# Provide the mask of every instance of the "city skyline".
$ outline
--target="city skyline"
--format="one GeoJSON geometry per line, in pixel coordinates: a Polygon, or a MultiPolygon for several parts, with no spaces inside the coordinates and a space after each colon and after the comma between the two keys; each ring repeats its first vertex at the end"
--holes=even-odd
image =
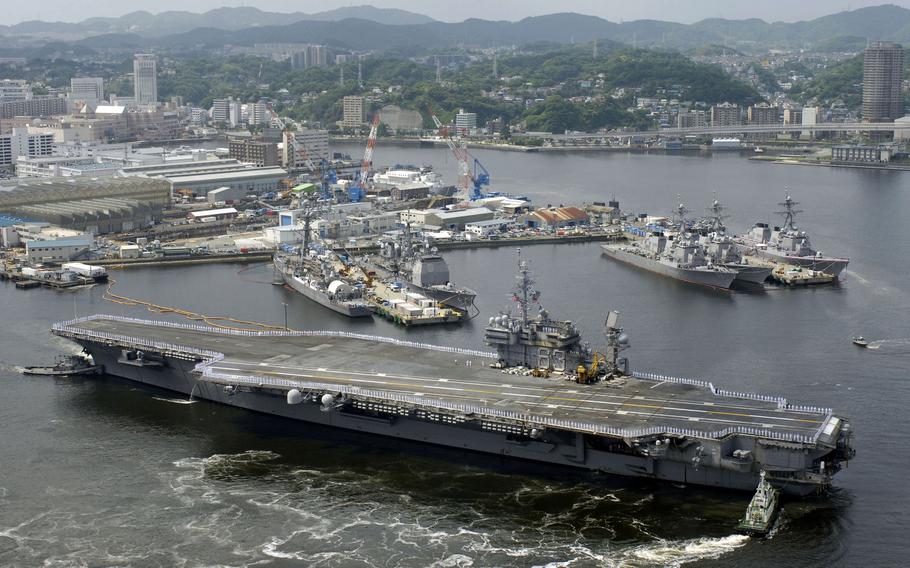
{"type": "MultiPolygon", "coordinates": [[[[769,0],[761,4],[720,2],[716,0],[693,0],[683,3],[666,0],[645,0],[635,3],[629,3],[610,0],[603,2],[592,0],[568,0],[555,7],[552,2],[541,0],[506,0],[495,3],[467,0],[457,4],[423,2],[418,0],[376,0],[364,3],[380,8],[396,8],[426,15],[444,22],[458,22],[470,18],[517,21],[524,18],[562,12],[574,12],[596,16],[615,22],[649,19],[676,22],[687,24],[708,18],[742,19],[757,18],[770,22],[791,22],[812,19],[844,11],[885,4],[892,4],[910,9],[910,0],[883,2],[879,0],[853,0],[841,3],[812,0],[796,3],[779,0],[769,0]]],[[[29,20],[76,22],[92,17],[118,17],[141,9],[154,13],[170,11],[186,11],[186,3],[173,0],[141,0],[128,5],[110,0],[102,0],[92,4],[93,12],[89,13],[82,7],[63,0],[48,0],[39,8],[24,4],[9,6],[2,25],[11,25],[29,20]]],[[[263,0],[254,6],[264,11],[317,13],[334,9],[355,6],[362,3],[341,0],[330,0],[323,2],[295,2],[291,0],[263,0]]],[[[193,4],[192,11],[199,13],[218,8],[249,6],[249,2],[233,0],[202,0],[193,4]]]]}

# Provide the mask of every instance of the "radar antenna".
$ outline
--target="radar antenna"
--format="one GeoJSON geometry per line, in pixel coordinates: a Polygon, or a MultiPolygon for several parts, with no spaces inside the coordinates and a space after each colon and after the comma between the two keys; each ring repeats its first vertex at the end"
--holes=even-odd
{"type": "Polygon", "coordinates": [[[790,195],[787,195],[784,202],[777,203],[786,210],[777,212],[777,214],[784,217],[784,228],[787,230],[794,231],[798,229],[795,223],[796,215],[801,213],[804,211],[795,209],[799,202],[794,201],[790,195]]]}
{"type": "Polygon", "coordinates": [[[715,191],[711,207],[706,210],[710,213],[708,220],[710,225],[710,229],[716,232],[725,232],[726,228],[724,222],[729,216],[723,214],[726,208],[721,204],[716,195],[715,191]]]}
{"type": "Polygon", "coordinates": [[[628,374],[628,362],[626,358],[620,358],[619,353],[630,346],[628,336],[623,332],[623,328],[619,326],[619,312],[615,311],[610,311],[607,316],[604,326],[604,330],[607,340],[607,350],[606,371],[608,376],[612,377],[616,377],[628,374]]]}
{"type": "Polygon", "coordinates": [[[687,216],[690,211],[682,201],[681,199],[681,195],[677,195],[679,203],[675,209],[673,214],[675,219],[677,220],[680,232],[682,233],[686,232],[687,228],[687,216]]]}
{"type": "Polygon", "coordinates": [[[530,274],[529,261],[521,259],[521,250],[519,247],[518,252],[518,274],[516,277],[517,282],[515,288],[513,299],[519,306],[521,320],[522,326],[528,326],[528,315],[531,304],[539,302],[540,292],[532,288],[534,281],[530,274]]]}

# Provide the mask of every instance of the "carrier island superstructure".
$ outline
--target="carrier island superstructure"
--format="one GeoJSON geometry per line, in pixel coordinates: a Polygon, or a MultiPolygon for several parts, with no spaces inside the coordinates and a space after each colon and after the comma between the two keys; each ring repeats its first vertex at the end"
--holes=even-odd
{"type": "Polygon", "coordinates": [[[391,437],[528,461],[637,477],[753,492],[764,470],[767,480],[787,494],[805,495],[825,490],[845,462],[853,457],[850,425],[827,408],[795,405],[780,397],[727,391],[707,382],[631,370],[623,352],[630,345],[613,311],[605,324],[606,345],[599,350],[584,342],[573,322],[554,319],[543,309],[532,310],[537,298],[527,266],[521,264],[515,296],[518,314],[502,313],[491,318],[483,336],[493,351],[462,349],[344,332],[224,330],[206,326],[98,315],[55,324],[52,332],[81,344],[107,374],[233,406],[361,433],[391,437]]]}

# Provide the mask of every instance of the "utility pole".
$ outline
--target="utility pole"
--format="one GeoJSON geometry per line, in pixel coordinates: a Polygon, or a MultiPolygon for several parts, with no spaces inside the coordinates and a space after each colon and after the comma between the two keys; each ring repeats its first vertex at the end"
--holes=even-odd
{"type": "Polygon", "coordinates": [[[288,312],[287,314],[288,305],[286,302],[282,302],[282,303],[284,310],[284,327],[285,331],[289,331],[288,322],[288,312]]]}

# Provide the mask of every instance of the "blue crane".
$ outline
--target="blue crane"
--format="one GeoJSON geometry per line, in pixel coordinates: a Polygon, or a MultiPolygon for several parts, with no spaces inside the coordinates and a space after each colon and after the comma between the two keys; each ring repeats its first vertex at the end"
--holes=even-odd
{"type": "Polygon", "coordinates": [[[476,200],[491,196],[494,194],[485,194],[482,187],[490,185],[490,177],[489,173],[484,166],[480,163],[478,159],[474,158],[473,169],[471,194],[470,195],[470,200],[476,200]]]}

